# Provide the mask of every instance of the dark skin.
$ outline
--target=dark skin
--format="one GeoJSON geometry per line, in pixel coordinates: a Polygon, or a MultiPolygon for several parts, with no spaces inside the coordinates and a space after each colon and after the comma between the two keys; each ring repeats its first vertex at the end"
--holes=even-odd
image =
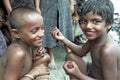
{"type": "Polygon", "coordinates": [[[105,22],[102,18],[102,17],[96,14],[91,13],[93,12],[89,12],[84,16],[83,17],[83,21],[81,21],[81,25],[83,32],[84,32],[88,39],[87,43],[84,44],[86,45],[80,46],[76,45],[65,38],[57,28],[52,29],[51,32],[51,33],[55,39],[57,39],[61,41],[70,48],[73,52],[74,53],[67,54],[67,60],[71,60],[73,64],[74,67],[72,68],[68,68],[67,65],[68,63],[66,62],[63,66],[67,74],[75,78],[73,79],[72,77],[71,80],[105,80],[119,80],[120,78],[120,48],[112,39],[107,32],[110,25],[106,26],[105,23],[105,22]],[[94,77],[90,77],[84,74],[88,73],[86,72],[87,68],[87,64],[83,61],[82,57],[89,53],[87,52],[91,52],[92,64],[92,76],[94,77]]]}
{"type": "MultiPolygon", "coordinates": [[[[44,35],[43,21],[42,17],[41,17],[38,12],[38,14],[30,14],[26,12],[28,14],[24,14],[19,18],[21,18],[24,23],[24,24],[21,28],[21,30],[16,29],[12,29],[13,36],[16,38],[17,38],[7,49],[5,54],[0,58],[0,80],[32,80],[31,78],[23,76],[26,74],[29,74],[33,76],[34,78],[39,75],[41,76],[43,75],[47,75],[49,74],[49,70],[48,70],[47,66],[45,66],[48,62],[49,62],[49,57],[47,57],[48,59],[48,61],[44,61],[47,62],[47,63],[38,64],[39,60],[40,59],[47,60],[44,54],[44,57],[36,59],[36,62],[34,61],[33,60],[32,52],[31,47],[32,46],[40,47],[42,43],[42,38],[44,35]],[[33,63],[34,64],[36,63],[36,65],[34,67],[38,67],[41,71],[40,73],[37,69],[33,68],[33,63]],[[27,16],[25,17],[24,15],[25,15],[27,16]]],[[[34,54],[36,54],[35,52],[34,54]]],[[[46,80],[45,78],[44,80],[46,80]]]]}
{"type": "Polygon", "coordinates": [[[46,52],[45,48],[39,47],[35,49],[33,53],[34,53],[33,58],[33,67],[39,65],[39,64],[43,64],[44,66],[48,66],[49,60],[50,62],[50,57],[46,52]]]}

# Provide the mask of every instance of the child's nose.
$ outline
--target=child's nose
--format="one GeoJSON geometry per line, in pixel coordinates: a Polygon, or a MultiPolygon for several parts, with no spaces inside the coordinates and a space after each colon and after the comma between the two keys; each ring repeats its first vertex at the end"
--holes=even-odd
{"type": "Polygon", "coordinates": [[[89,30],[90,27],[91,29],[92,27],[93,26],[91,22],[88,22],[86,26],[89,30]]]}
{"type": "Polygon", "coordinates": [[[44,35],[44,30],[39,30],[38,35],[39,37],[43,37],[44,35]]]}

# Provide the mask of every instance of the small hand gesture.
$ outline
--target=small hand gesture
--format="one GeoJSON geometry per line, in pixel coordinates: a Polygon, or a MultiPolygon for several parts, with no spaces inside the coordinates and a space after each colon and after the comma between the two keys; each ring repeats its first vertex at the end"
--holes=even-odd
{"type": "Polygon", "coordinates": [[[76,77],[76,75],[80,73],[80,72],[79,68],[75,62],[71,61],[68,61],[64,63],[63,67],[65,71],[68,75],[71,75],[76,77]]]}
{"type": "Polygon", "coordinates": [[[51,30],[51,34],[53,37],[54,38],[58,40],[62,40],[61,41],[65,38],[58,28],[56,27],[55,27],[51,30]]]}
{"type": "Polygon", "coordinates": [[[45,48],[41,47],[36,47],[33,51],[33,60],[37,60],[44,56],[44,55],[46,52],[45,48]]]}

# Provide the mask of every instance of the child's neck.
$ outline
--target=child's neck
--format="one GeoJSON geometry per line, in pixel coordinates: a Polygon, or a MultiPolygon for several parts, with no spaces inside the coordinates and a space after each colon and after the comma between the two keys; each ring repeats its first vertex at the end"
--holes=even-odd
{"type": "Polygon", "coordinates": [[[28,52],[32,50],[29,49],[31,49],[29,45],[27,45],[21,41],[17,40],[17,41],[14,42],[18,44],[19,44],[19,45],[28,51],[28,52]]]}
{"type": "Polygon", "coordinates": [[[91,41],[93,45],[94,43],[94,45],[97,44],[95,45],[101,44],[105,44],[107,42],[109,37],[108,34],[105,34],[103,35],[98,38],[96,38],[96,39],[91,41]]]}

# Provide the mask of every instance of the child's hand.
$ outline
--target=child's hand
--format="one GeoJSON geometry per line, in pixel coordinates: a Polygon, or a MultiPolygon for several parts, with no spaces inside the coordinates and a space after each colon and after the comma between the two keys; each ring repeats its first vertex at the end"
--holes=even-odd
{"type": "Polygon", "coordinates": [[[72,62],[71,61],[67,61],[67,63],[66,63],[68,68],[70,69],[74,67],[72,62]]]}
{"type": "Polygon", "coordinates": [[[54,38],[58,40],[62,40],[61,41],[65,38],[62,33],[61,33],[57,27],[55,27],[51,30],[51,34],[53,37],[54,38]]]}
{"type": "Polygon", "coordinates": [[[45,54],[46,52],[45,48],[39,47],[37,47],[33,52],[33,60],[37,60],[44,56],[44,52],[45,54]]]}
{"type": "Polygon", "coordinates": [[[64,63],[66,64],[63,65],[63,67],[65,71],[68,75],[71,75],[76,77],[77,74],[80,74],[80,71],[76,63],[72,61],[68,61],[64,63]]]}

